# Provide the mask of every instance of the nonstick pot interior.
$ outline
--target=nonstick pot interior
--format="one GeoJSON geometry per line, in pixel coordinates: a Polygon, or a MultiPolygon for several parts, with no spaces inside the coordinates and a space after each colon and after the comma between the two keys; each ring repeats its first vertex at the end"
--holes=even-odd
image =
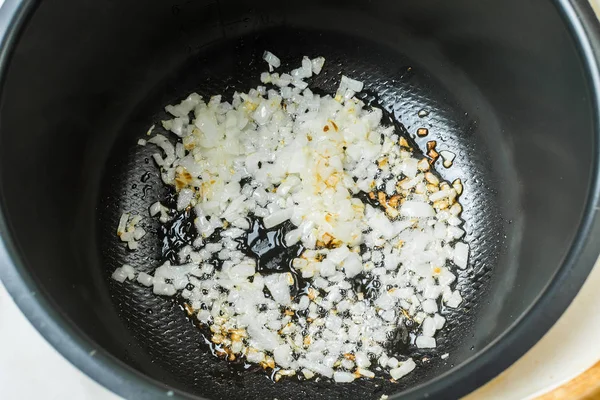
{"type": "MultiPolygon", "coordinates": [[[[101,368],[135,369],[152,396],[184,394],[212,398],[377,398],[419,387],[413,395],[440,390],[450,397],[471,389],[509,363],[538,337],[523,335],[510,353],[488,361],[498,367],[481,371],[480,377],[461,374],[471,360],[491,357],[486,350],[505,336],[518,321],[534,323],[530,309],[567,268],[566,257],[588,217],[585,210],[596,191],[596,104],[586,58],[565,18],[564,6],[546,1],[414,1],[369,3],[362,1],[306,1],[301,3],[216,1],[77,1],[57,0],[36,6],[17,43],[5,77],[0,114],[0,183],[5,241],[13,246],[15,262],[53,309],[64,328],[82,335],[93,356],[102,355],[101,368]],[[332,94],[342,73],[365,81],[364,100],[383,107],[423,149],[426,140],[438,140],[438,147],[458,154],[452,168],[437,168],[445,179],[463,178],[464,217],[472,252],[469,269],[459,274],[458,285],[466,296],[462,307],[448,314],[449,323],[439,337],[436,351],[410,350],[420,368],[397,384],[384,379],[362,380],[344,386],[325,382],[269,381],[262,372],[237,372],[210,354],[198,329],[191,324],[176,301],[152,295],[148,289],[134,284],[118,284],[109,278],[113,270],[125,262],[150,273],[161,261],[157,222],[148,217],[142,224],[150,233],[135,253],[122,248],[115,233],[119,216],[127,210],[145,214],[149,205],[167,195],[150,157],[154,149],[135,145],[149,127],[167,116],[161,107],[194,91],[206,96],[254,88],[266,67],[260,56],[267,48],[282,58],[285,67],[297,65],[303,55],[327,57],[325,69],[311,84],[332,94]],[[418,127],[428,127],[431,136],[419,140],[415,134],[418,127]]],[[[549,319],[555,318],[579,286],[586,264],[566,287],[563,300],[555,302],[556,311],[545,310],[549,319]]],[[[112,389],[131,396],[122,382],[105,380],[112,389]]]]}

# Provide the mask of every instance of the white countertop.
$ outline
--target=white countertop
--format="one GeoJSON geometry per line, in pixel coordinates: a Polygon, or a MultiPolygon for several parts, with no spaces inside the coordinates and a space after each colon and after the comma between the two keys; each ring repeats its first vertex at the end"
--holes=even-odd
{"type": "MultiPolygon", "coordinates": [[[[529,399],[548,391],[573,378],[600,360],[600,315],[597,311],[600,304],[600,261],[574,301],[555,326],[523,357],[497,378],[465,398],[469,400],[514,400],[529,399]]],[[[68,399],[115,400],[121,399],[101,386],[74,367],[45,341],[20,312],[2,285],[0,283],[0,378],[1,398],[14,400],[29,399],[61,400],[68,399]]],[[[597,12],[600,8],[600,0],[590,0],[597,12]]]]}
{"type": "Polygon", "coordinates": [[[0,385],[1,391],[0,398],[10,400],[42,399],[49,400],[81,399],[100,400],[116,400],[121,399],[78,370],[49,345],[33,327],[17,307],[0,283],[0,385]]]}

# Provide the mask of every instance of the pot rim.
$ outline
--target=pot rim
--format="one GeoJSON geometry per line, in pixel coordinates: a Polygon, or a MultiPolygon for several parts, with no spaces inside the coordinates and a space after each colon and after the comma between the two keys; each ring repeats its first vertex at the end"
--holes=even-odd
{"type": "MultiPolygon", "coordinates": [[[[600,205],[600,108],[600,26],[594,11],[589,3],[576,0],[553,0],[577,45],[585,66],[595,112],[594,119],[595,140],[593,158],[593,173],[583,218],[565,261],[545,290],[521,317],[500,336],[461,365],[429,381],[390,398],[414,399],[427,397],[442,398],[458,398],[476,389],[504,370],[529,350],[554,324],[566,309],[580,289],[596,261],[600,247],[600,219],[596,216],[600,205]]],[[[115,393],[126,398],[163,399],[196,399],[200,398],[170,387],[137,371],[103,350],[81,331],[67,318],[55,309],[50,299],[43,293],[27,271],[10,236],[4,211],[0,208],[0,278],[17,305],[30,322],[53,347],[79,369],[96,381],[115,393]]],[[[6,0],[0,10],[0,91],[4,85],[5,76],[11,57],[20,34],[40,0],[6,0]]]]}

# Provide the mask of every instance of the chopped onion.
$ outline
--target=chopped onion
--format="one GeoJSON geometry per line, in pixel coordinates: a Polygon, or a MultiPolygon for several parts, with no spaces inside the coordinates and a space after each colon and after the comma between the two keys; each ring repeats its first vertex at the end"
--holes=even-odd
{"type": "Polygon", "coordinates": [[[416,339],[415,343],[418,348],[432,348],[436,347],[436,342],[434,338],[425,336],[418,336],[416,339]]]}
{"type": "Polygon", "coordinates": [[[398,380],[404,376],[411,372],[415,369],[416,365],[412,358],[410,358],[406,361],[401,363],[399,367],[390,370],[390,375],[391,375],[393,379],[398,380]]]}
{"type": "MultiPolygon", "coordinates": [[[[418,158],[393,126],[382,126],[383,110],[366,105],[354,95],[364,89],[363,82],[343,75],[335,96],[314,93],[309,87],[310,77],[321,73],[326,59],[302,57],[301,65],[288,73],[273,72],[282,62],[268,50],[262,55],[270,68],[259,76],[263,85],[244,93],[236,92],[229,103],[220,94],[205,101],[196,93],[165,109],[173,118],[162,121],[162,128],[173,133],[169,138],[159,133],[146,140],[160,149],[152,157],[161,171],[162,181],[176,190],[176,210],[193,213],[197,236],[177,251],[179,266],[166,262],[149,275],[125,265],[115,270],[112,276],[116,281],[134,280],[153,289],[156,295],[179,296],[186,301],[186,308],[212,335],[208,338],[231,357],[277,369],[275,379],[302,373],[307,380],[318,374],[337,382],[351,382],[360,377],[371,378],[383,370],[398,380],[416,368],[413,360],[393,353],[385,345],[400,323],[409,317],[417,330],[416,347],[435,348],[435,336],[447,321],[439,314],[438,301],[451,308],[463,302],[459,290],[450,286],[456,281],[455,269],[468,267],[469,246],[457,240],[465,235],[458,198],[464,190],[460,178],[450,184],[435,175],[427,158],[418,158]],[[293,259],[269,272],[238,245],[255,233],[258,226],[265,229],[270,240],[287,248],[293,259]],[[363,274],[374,279],[368,294],[354,281],[363,274]],[[297,293],[297,275],[311,283],[306,290],[297,293]],[[374,201],[363,202],[362,194],[374,201]]],[[[139,247],[146,231],[137,225],[142,217],[124,213],[116,232],[131,250],[139,247]]],[[[165,224],[176,213],[157,202],[149,206],[149,214],[165,224]]],[[[271,252],[273,244],[254,240],[251,251],[271,252]]],[[[454,154],[440,151],[445,163],[454,154]]]]}
{"type": "Polygon", "coordinates": [[[278,68],[280,65],[280,59],[272,53],[268,51],[265,51],[263,55],[263,59],[271,66],[274,68],[278,68]]]}
{"type": "Polygon", "coordinates": [[[335,371],[333,375],[334,382],[345,383],[353,382],[355,378],[353,374],[348,372],[339,371],[335,371]]]}
{"type": "Polygon", "coordinates": [[[402,205],[400,210],[400,214],[407,217],[414,218],[424,218],[436,216],[433,207],[425,202],[413,201],[405,201],[402,205]]]}
{"type": "Polygon", "coordinates": [[[469,246],[462,242],[457,242],[454,249],[454,258],[453,260],[457,267],[464,269],[467,267],[467,263],[469,254],[469,246]]]}

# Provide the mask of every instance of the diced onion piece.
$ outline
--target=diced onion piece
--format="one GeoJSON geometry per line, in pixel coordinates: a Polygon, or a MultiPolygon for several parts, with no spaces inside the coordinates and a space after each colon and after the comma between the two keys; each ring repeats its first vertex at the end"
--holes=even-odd
{"type": "Polygon", "coordinates": [[[312,68],[312,72],[317,75],[320,74],[325,62],[325,58],[323,57],[317,57],[311,60],[312,68]]]}
{"type": "Polygon", "coordinates": [[[401,205],[400,213],[402,216],[414,218],[426,218],[435,216],[435,211],[432,206],[427,203],[423,202],[415,201],[406,201],[401,205]]]}
{"type": "Polygon", "coordinates": [[[138,274],[137,281],[141,284],[145,286],[149,287],[153,285],[153,277],[150,275],[144,272],[142,272],[138,274]]]}
{"type": "Polygon", "coordinates": [[[464,269],[468,266],[467,265],[469,254],[469,246],[462,242],[457,242],[454,249],[454,257],[453,261],[459,268],[464,269]]]}
{"type": "Polygon", "coordinates": [[[272,53],[266,50],[263,54],[263,59],[271,66],[275,68],[279,67],[281,63],[279,58],[272,53]]]}
{"type": "Polygon", "coordinates": [[[343,87],[347,88],[355,92],[359,92],[363,90],[363,82],[350,78],[344,75],[342,75],[341,82],[340,86],[343,87]]]}
{"type": "Polygon", "coordinates": [[[400,363],[400,366],[391,370],[390,371],[390,375],[391,375],[393,379],[398,380],[404,376],[411,372],[415,369],[416,365],[416,364],[411,357],[407,361],[400,363]]]}
{"type": "Polygon", "coordinates": [[[436,340],[432,337],[422,336],[418,336],[416,339],[415,343],[418,348],[435,348],[436,346],[436,340]]]}
{"type": "Polygon", "coordinates": [[[263,222],[266,228],[269,229],[282,223],[290,219],[292,215],[293,211],[292,209],[285,209],[271,214],[264,218],[263,217],[263,222]]]}
{"type": "Polygon", "coordinates": [[[349,372],[340,371],[336,371],[335,373],[334,371],[333,377],[334,381],[340,383],[346,383],[353,382],[355,378],[353,374],[349,372]]]}

